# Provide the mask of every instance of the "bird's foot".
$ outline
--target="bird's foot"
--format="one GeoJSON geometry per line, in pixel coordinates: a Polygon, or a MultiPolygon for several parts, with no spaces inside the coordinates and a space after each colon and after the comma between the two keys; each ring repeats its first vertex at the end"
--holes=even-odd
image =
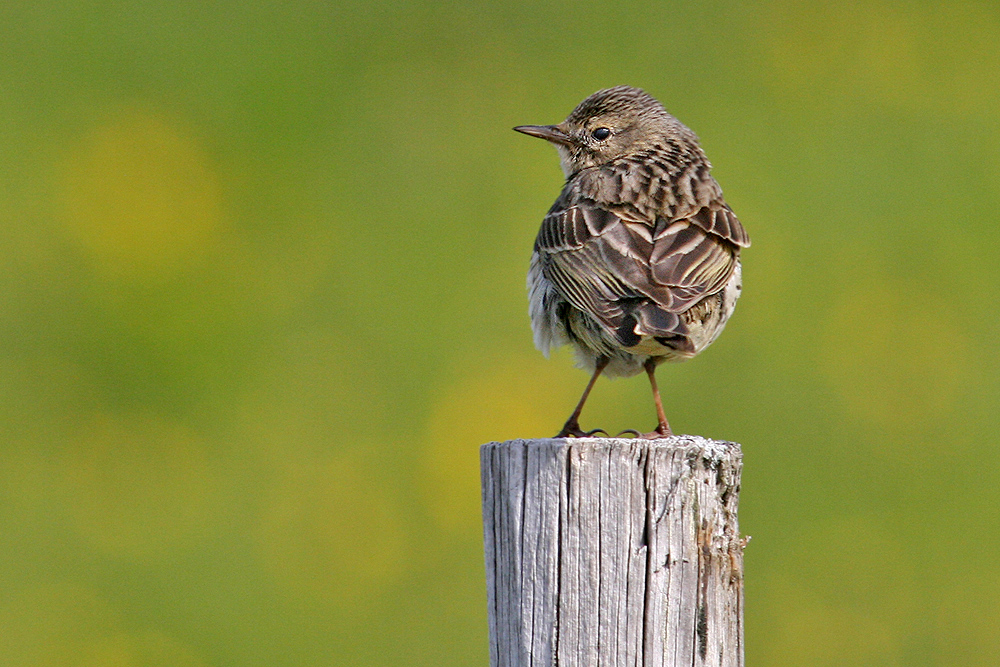
{"type": "Polygon", "coordinates": [[[558,438],[573,437],[591,437],[599,433],[603,434],[607,437],[608,433],[604,430],[599,428],[588,431],[583,431],[577,422],[570,420],[572,421],[566,423],[560,432],[554,437],[558,438]]]}
{"type": "Polygon", "coordinates": [[[669,437],[673,435],[672,431],[668,425],[662,422],[654,431],[638,435],[637,437],[648,440],[652,440],[669,437]]]}
{"type": "Polygon", "coordinates": [[[641,433],[634,429],[627,429],[620,432],[614,437],[621,437],[627,434],[640,439],[653,440],[672,436],[673,434],[669,427],[670,426],[660,426],[654,431],[647,433],[641,433]]]}

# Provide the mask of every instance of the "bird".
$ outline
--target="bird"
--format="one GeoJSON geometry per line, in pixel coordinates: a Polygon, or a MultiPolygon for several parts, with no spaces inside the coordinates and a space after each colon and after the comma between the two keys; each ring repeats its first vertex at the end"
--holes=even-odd
{"type": "Polygon", "coordinates": [[[630,377],[645,371],[651,385],[658,424],[652,432],[622,431],[651,440],[672,435],[655,377],[656,366],[665,361],[692,359],[716,339],[731,315],[742,290],[741,249],[750,247],[750,237],[725,200],[697,136],[644,90],[625,85],[597,91],[581,102],[562,123],[554,125],[520,125],[513,130],[551,142],[557,150],[566,180],[561,192],[543,219],[532,252],[527,281],[530,317],[535,345],[546,357],[552,349],[568,344],[574,348],[577,365],[592,374],[576,407],[556,437],[589,437],[604,430],[584,431],[578,423],[582,409],[599,376],[630,377]]]}

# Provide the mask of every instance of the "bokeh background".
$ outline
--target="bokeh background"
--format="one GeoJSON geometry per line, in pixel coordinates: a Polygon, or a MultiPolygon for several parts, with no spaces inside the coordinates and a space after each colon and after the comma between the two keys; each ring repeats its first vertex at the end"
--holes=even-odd
{"type": "MultiPolygon", "coordinates": [[[[745,453],[741,523],[753,539],[746,553],[746,648],[748,665],[994,665],[1000,652],[1000,480],[997,294],[1000,280],[1000,10],[994,2],[394,2],[66,2],[9,0],[0,11],[0,664],[21,666],[486,665],[488,660],[478,481],[478,445],[489,440],[552,435],[565,418],[587,379],[565,351],[546,361],[532,348],[523,282],[534,233],[563,180],[552,147],[509,130],[516,124],[558,122],[591,91],[622,83],[645,87],[700,135],[728,199],[754,238],[744,260],[744,296],[724,336],[697,360],[659,370],[674,430],[741,442],[745,453]]],[[[647,385],[641,378],[599,383],[582,423],[611,430],[654,425],[647,385]]]]}

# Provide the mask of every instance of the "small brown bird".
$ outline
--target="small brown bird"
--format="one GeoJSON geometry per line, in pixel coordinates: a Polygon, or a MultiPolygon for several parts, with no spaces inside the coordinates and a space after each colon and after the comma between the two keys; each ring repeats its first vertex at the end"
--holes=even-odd
{"type": "Polygon", "coordinates": [[[721,188],[709,173],[711,167],[694,133],[666,111],[658,101],[638,88],[620,86],[593,93],[559,125],[515,127],[520,132],[547,140],[556,146],[567,181],[560,195],[544,219],[535,243],[528,276],[530,311],[535,344],[544,354],[568,342],[574,346],[579,365],[593,372],[578,404],[557,437],[591,435],[602,430],[582,431],[578,422],[582,408],[599,375],[632,376],[645,369],[651,383],[658,420],[658,428],[642,437],[654,438],[671,434],[655,379],[655,368],[661,361],[690,359],[716,339],[732,313],[741,290],[740,248],[751,245],[745,229],[723,199],[721,188]]]}

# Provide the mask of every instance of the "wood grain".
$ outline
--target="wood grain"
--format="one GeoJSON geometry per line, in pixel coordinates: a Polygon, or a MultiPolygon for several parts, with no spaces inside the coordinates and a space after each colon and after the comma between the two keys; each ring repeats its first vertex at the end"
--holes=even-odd
{"type": "Polygon", "coordinates": [[[739,445],[692,436],[676,436],[654,441],[608,438],[516,440],[481,447],[485,549],[492,667],[562,666],[743,667],[743,627],[742,542],[738,531],[737,510],[742,459],[739,445]]]}

